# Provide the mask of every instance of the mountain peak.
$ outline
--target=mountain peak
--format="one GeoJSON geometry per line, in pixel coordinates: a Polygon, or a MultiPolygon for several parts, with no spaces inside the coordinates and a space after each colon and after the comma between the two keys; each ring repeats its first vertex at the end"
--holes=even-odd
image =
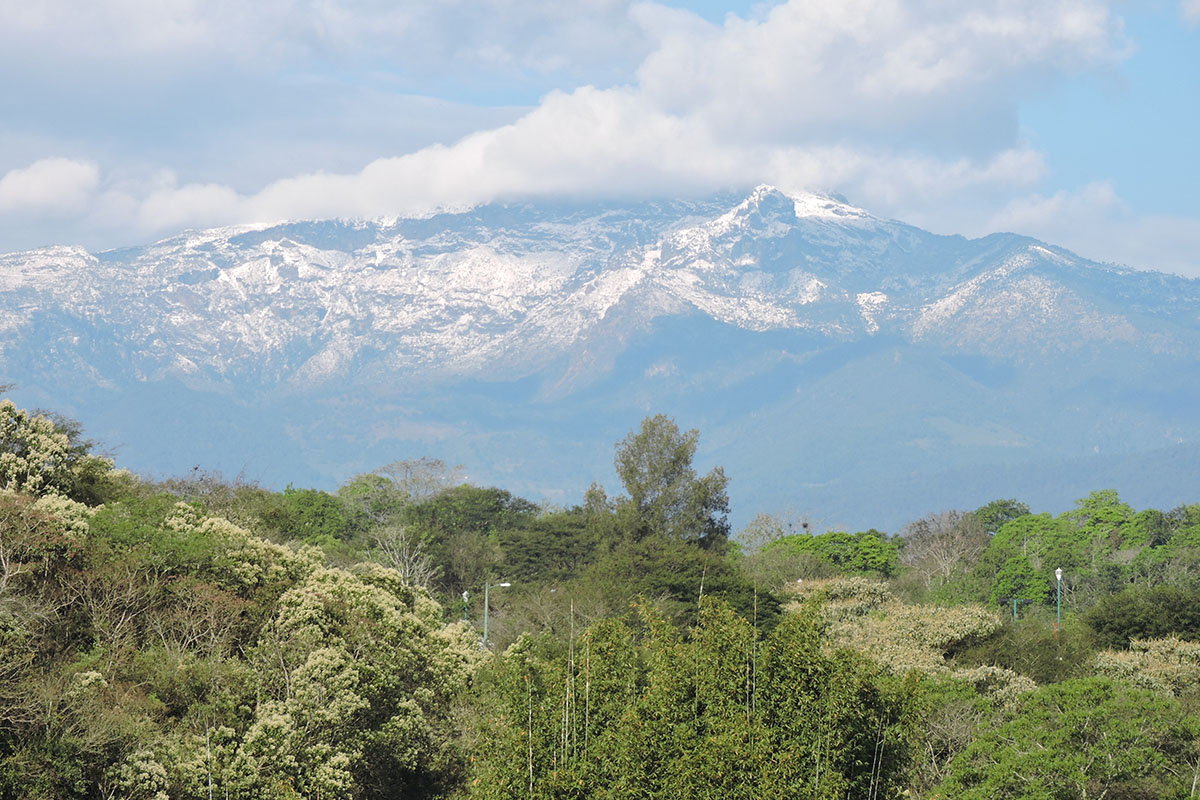
{"type": "Polygon", "coordinates": [[[804,192],[786,192],[772,185],[760,183],[737,209],[749,212],[757,212],[765,216],[778,218],[785,217],[798,219],[813,218],[848,221],[853,220],[875,220],[873,216],[863,209],[850,204],[843,196],[834,193],[804,192]]]}
{"type": "MultiPolygon", "coordinates": [[[[327,220],[191,231],[153,244],[92,255],[74,247],[0,256],[0,375],[37,404],[79,409],[99,437],[127,443],[131,467],[168,474],[188,467],[175,454],[274,481],[322,480],[327,486],[406,452],[495,467],[486,479],[500,485],[521,470],[532,477],[511,489],[564,498],[596,477],[594,453],[604,453],[637,412],[657,407],[718,428],[722,461],[750,487],[737,502],[803,503],[817,513],[881,507],[884,521],[948,502],[942,470],[1067,457],[1098,446],[1124,453],[1180,440],[1200,443],[1200,382],[1192,368],[1200,356],[1200,281],[1102,268],[1057,248],[1005,233],[977,239],[940,236],[869,215],[842,197],[761,185],[744,194],[683,201],[492,204],[469,214],[378,222],[327,220]],[[925,474],[933,492],[920,497],[893,476],[925,474]],[[1097,426],[1110,418],[1130,425],[1097,426]]],[[[1194,488],[1193,470],[1171,478],[1194,488]]]]}

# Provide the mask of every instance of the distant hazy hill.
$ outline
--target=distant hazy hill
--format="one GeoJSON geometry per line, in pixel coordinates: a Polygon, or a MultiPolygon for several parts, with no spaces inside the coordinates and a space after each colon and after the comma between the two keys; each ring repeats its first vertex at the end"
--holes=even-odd
{"type": "Polygon", "coordinates": [[[662,411],[701,431],[700,465],[724,464],[739,522],[757,511],[797,510],[826,525],[894,527],[925,512],[1013,495],[1055,511],[1092,488],[1117,488],[1137,507],[1200,500],[1200,281],[1097,264],[1023,236],[998,234],[974,240],[937,235],[870,215],[836,197],[792,196],[762,186],[747,197],[694,202],[496,205],[428,218],[369,222],[323,221],[193,232],[142,247],[93,254],[67,246],[0,256],[0,382],[17,382],[16,399],[72,414],[134,470],[178,474],[198,465],[279,484],[332,486],[353,474],[395,459],[429,454],[466,465],[470,478],[534,497],[574,503],[592,479],[614,484],[611,446],[647,414],[662,411]]]}

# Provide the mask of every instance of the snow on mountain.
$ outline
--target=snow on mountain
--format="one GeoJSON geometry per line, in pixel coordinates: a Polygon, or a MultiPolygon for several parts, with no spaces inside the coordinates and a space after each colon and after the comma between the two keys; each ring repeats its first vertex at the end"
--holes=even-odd
{"type": "MultiPolygon", "coordinates": [[[[582,423],[601,404],[628,414],[685,407],[722,429],[732,461],[754,461],[735,444],[751,427],[828,415],[822,426],[864,426],[863,414],[892,420],[877,436],[883,466],[921,472],[958,460],[997,458],[986,434],[966,436],[964,430],[998,430],[1037,458],[1086,452],[1092,439],[1143,448],[1200,435],[1200,411],[1187,412],[1197,382],[1181,377],[1200,363],[1200,282],[1092,263],[1060,249],[1008,233],[976,239],[938,235],[872,215],[836,196],[792,194],[762,185],[746,196],[670,202],[496,204],[418,219],[312,221],[192,231],[149,245],[93,254],[71,246],[0,255],[0,378],[87,419],[98,400],[179,385],[185,396],[271,409],[307,397],[355,409],[370,430],[394,430],[364,398],[405,398],[388,413],[416,421],[403,429],[426,431],[405,447],[449,442],[455,430],[475,444],[468,456],[491,458],[503,425],[532,426],[549,412],[582,423]],[[1015,412],[998,402],[989,428],[965,419],[1003,391],[1028,393],[1047,375],[1069,375],[1081,386],[1113,386],[1118,367],[1142,381],[1155,374],[1170,412],[1156,416],[1122,395],[1104,399],[1108,422],[1143,432],[1122,438],[1097,424],[1070,435],[1039,430],[1042,411],[1015,412]],[[887,373],[894,384],[914,381],[909,398],[942,380],[945,408],[861,406],[851,420],[847,398],[904,396],[876,383],[887,373]],[[512,405],[496,399],[499,387],[535,384],[512,405]],[[749,381],[769,387],[733,397],[717,389],[749,381]],[[804,401],[806,390],[819,384],[831,397],[804,401]],[[480,423],[472,414],[502,416],[509,422],[480,423]]],[[[312,427],[297,422],[288,429],[320,476],[336,481],[361,464],[332,439],[318,446],[312,427]]],[[[106,406],[102,417],[121,438],[136,421],[106,406]]],[[[609,439],[613,435],[572,428],[575,442],[609,439]]],[[[813,472],[849,468],[848,454],[813,472]]],[[[926,404],[944,403],[933,390],[926,404]]]]}
{"type": "Polygon", "coordinates": [[[606,212],[493,226],[476,212],[390,223],[305,223],[196,231],[142,248],[91,255],[76,248],[54,248],[5,256],[0,260],[1,332],[15,338],[40,311],[60,310],[99,328],[119,328],[131,362],[144,374],[193,376],[199,371],[216,381],[253,371],[265,387],[276,381],[303,385],[346,379],[367,361],[399,374],[530,374],[585,340],[617,305],[637,306],[636,325],[690,310],[750,331],[806,329],[843,339],[901,329],[918,342],[934,339],[960,347],[1027,344],[1056,319],[1071,318],[1073,341],[1135,341],[1139,331],[1124,316],[1088,309],[1085,300],[1034,264],[1083,263],[1030,242],[1011,249],[1002,262],[980,262],[979,246],[880,220],[838,199],[813,195],[791,196],[763,185],[727,211],[693,223],[685,216],[641,220],[655,238],[647,241],[629,235],[629,217],[606,212]],[[941,267],[914,275],[904,263],[922,259],[941,267]]]}

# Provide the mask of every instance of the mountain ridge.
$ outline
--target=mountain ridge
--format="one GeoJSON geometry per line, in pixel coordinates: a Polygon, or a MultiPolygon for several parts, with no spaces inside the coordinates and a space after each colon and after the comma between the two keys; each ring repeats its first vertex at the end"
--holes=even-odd
{"type": "MultiPolygon", "coordinates": [[[[178,385],[177,408],[216,403],[231,422],[228,448],[238,448],[239,412],[293,442],[286,462],[262,461],[268,482],[308,479],[277,474],[289,463],[328,485],[395,458],[426,454],[516,464],[509,469],[479,464],[481,479],[499,481],[525,467],[538,474],[521,484],[570,492],[564,480],[611,478],[611,445],[646,412],[675,412],[715,441],[710,452],[746,469],[758,485],[792,469],[806,480],[744,496],[764,509],[803,505],[817,495],[797,487],[860,474],[866,487],[890,468],[901,476],[942,474],[945,463],[988,469],[996,446],[1025,453],[1030,461],[1084,456],[1090,446],[1145,452],[1200,440],[1200,352],[1200,281],[1100,264],[1021,235],[943,236],[872,215],[840,198],[758,187],[743,197],[634,203],[494,204],[417,219],[304,221],[187,232],[144,246],[93,253],[62,246],[0,256],[0,373],[43,405],[64,407],[103,439],[125,435],[138,420],[113,408],[154,386],[178,385]],[[798,437],[805,448],[841,449],[821,468],[773,450],[772,425],[821,428],[798,437]],[[346,410],[377,435],[339,444],[337,426],[322,423],[322,407],[346,410]],[[560,450],[580,461],[576,468],[534,465],[537,454],[560,450]],[[572,419],[570,441],[558,448],[548,419],[572,419]],[[721,387],[744,386],[761,402],[756,411],[721,387]],[[1147,385],[1167,399],[1154,411],[1136,393],[1147,385]],[[1010,375],[989,387],[974,380],[969,370],[1010,375]],[[534,443],[525,455],[505,452],[523,439],[534,443]],[[875,466],[861,465],[868,447],[878,450],[875,466]],[[588,433],[584,420],[604,418],[607,425],[588,433]]],[[[132,467],[175,472],[192,457],[143,456],[138,443],[132,467]]],[[[198,437],[180,434],[180,451],[198,437]]]]}

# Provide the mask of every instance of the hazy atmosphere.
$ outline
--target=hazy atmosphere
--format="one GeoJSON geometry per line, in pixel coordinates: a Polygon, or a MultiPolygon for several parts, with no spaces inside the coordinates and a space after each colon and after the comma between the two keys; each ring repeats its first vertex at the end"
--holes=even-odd
{"type": "Polygon", "coordinates": [[[767,3],[516,0],[100,0],[0,2],[0,800],[1183,800],[1200,790],[1200,1],[1000,0],[795,0],[767,3]]]}

